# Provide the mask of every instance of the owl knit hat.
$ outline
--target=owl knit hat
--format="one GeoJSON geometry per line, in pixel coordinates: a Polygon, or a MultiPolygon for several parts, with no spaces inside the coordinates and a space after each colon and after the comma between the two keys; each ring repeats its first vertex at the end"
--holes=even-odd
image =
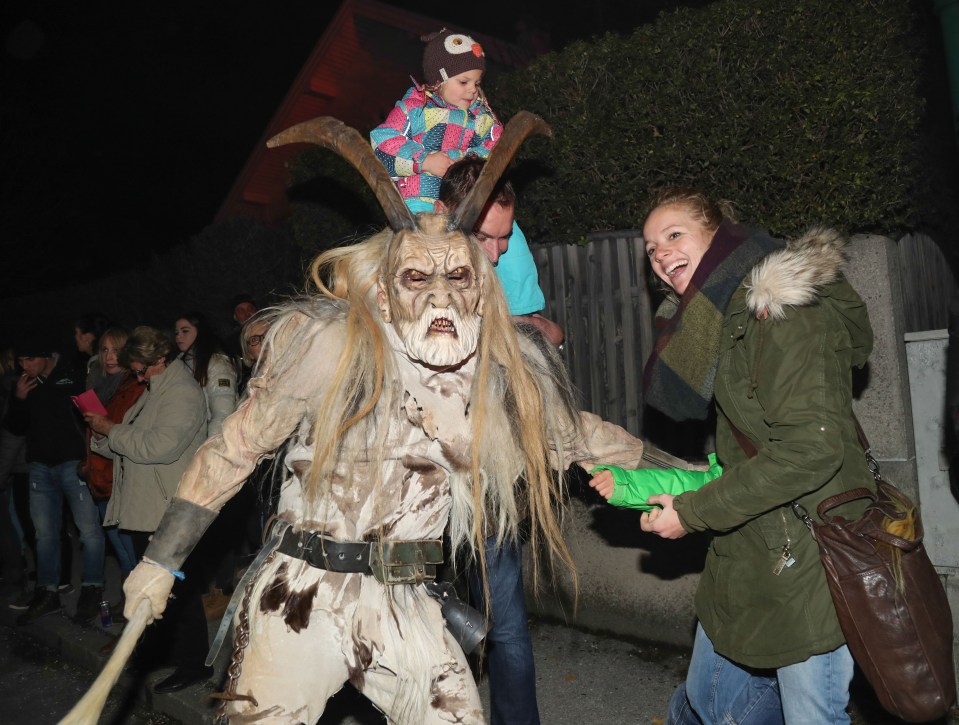
{"type": "Polygon", "coordinates": [[[438,84],[467,71],[474,70],[485,71],[485,56],[481,45],[468,35],[443,29],[422,39],[427,41],[423,59],[424,81],[427,86],[438,84]]]}

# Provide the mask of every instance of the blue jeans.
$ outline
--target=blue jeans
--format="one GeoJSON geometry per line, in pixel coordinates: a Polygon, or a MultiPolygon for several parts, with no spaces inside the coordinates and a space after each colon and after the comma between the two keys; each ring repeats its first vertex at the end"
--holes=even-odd
{"type": "Polygon", "coordinates": [[[68,504],[80,535],[83,557],[83,574],[82,585],[104,586],[104,557],[105,541],[96,505],[86,485],[77,476],[78,461],[74,460],[52,466],[34,462],[30,464],[29,495],[30,511],[36,533],[37,555],[37,587],[55,590],[59,583],[61,571],[61,529],[64,500],[68,504]]]}
{"type": "MultiPolygon", "coordinates": [[[[522,549],[520,544],[497,547],[494,536],[487,539],[485,552],[490,600],[488,612],[491,622],[486,644],[491,710],[491,725],[538,725],[540,721],[536,697],[534,661],[522,577],[522,549]]],[[[483,602],[483,584],[478,571],[473,567],[468,574],[471,594],[476,602],[483,602]]]]}
{"type": "MultiPolygon", "coordinates": [[[[105,527],[105,533],[111,544],[117,559],[124,578],[131,572],[138,562],[132,538],[126,531],[122,531],[116,526],[105,527]]],[[[96,502],[101,526],[104,519],[109,499],[101,499],[96,502]]]]}
{"type": "Polygon", "coordinates": [[[850,723],[849,717],[845,710],[849,697],[849,685],[853,676],[853,659],[845,645],[828,653],[812,656],[805,661],[773,670],[750,670],[735,664],[717,653],[701,625],[697,625],[693,651],[686,682],[678,687],[671,699],[666,723],[681,725],[699,725],[715,723],[736,723],[742,725],[813,725],[850,723]]]}

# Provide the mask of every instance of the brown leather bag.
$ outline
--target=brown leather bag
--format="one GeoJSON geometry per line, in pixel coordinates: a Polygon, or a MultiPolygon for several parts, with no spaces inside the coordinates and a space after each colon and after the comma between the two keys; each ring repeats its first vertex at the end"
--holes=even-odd
{"type": "Polygon", "coordinates": [[[876,493],[862,487],[825,499],[816,507],[823,524],[806,515],[802,517],[817,542],[837,615],[850,652],[874,690],[882,707],[907,722],[924,722],[940,718],[948,712],[956,698],[953,658],[953,620],[945,589],[923,545],[923,527],[914,503],[893,485],[883,480],[872,457],[867,454],[877,483],[876,493]],[[859,519],[852,521],[828,514],[833,508],[862,497],[872,500],[859,519]],[[907,538],[889,532],[889,522],[903,522],[914,511],[913,534],[907,538]]]}
{"type": "MultiPolygon", "coordinates": [[[[953,659],[953,619],[944,586],[923,545],[923,529],[918,507],[899,489],[883,479],[858,420],[854,419],[857,432],[878,489],[858,488],[824,499],[816,508],[822,523],[816,521],[795,501],[791,507],[810,530],[817,543],[838,619],[852,655],[885,709],[906,722],[925,722],[943,717],[956,701],[953,659]],[[832,509],[860,498],[872,501],[856,521],[830,515],[832,509]],[[896,535],[896,530],[909,529],[909,535],[896,535]]],[[[731,431],[750,458],[758,452],[752,442],[730,422],[731,431]]]]}

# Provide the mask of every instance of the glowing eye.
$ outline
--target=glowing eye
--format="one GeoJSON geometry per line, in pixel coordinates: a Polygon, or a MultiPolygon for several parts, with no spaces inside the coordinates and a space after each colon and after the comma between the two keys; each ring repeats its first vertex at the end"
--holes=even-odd
{"type": "Polygon", "coordinates": [[[423,272],[413,269],[408,269],[401,272],[399,276],[402,284],[408,289],[415,290],[419,290],[425,288],[431,277],[423,272]]]}
{"type": "Polygon", "coordinates": [[[463,289],[470,286],[472,279],[472,270],[468,267],[458,267],[447,274],[447,281],[454,287],[463,289]]]}

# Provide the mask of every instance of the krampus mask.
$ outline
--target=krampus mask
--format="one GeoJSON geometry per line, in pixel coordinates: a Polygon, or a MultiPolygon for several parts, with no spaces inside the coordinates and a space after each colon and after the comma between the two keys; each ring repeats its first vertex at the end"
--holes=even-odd
{"type": "Polygon", "coordinates": [[[296,125],[270,139],[266,145],[273,147],[298,142],[314,143],[337,152],[356,168],[373,190],[384,211],[393,234],[390,240],[386,263],[377,288],[377,304],[384,322],[392,324],[411,357],[430,366],[443,367],[458,364],[475,352],[483,313],[483,276],[477,270],[480,253],[468,237],[497,182],[524,140],[534,133],[552,134],[544,120],[523,110],[508,123],[469,195],[453,214],[413,214],[405,204],[397,188],[367,142],[357,131],[330,117],[320,117],[296,125]]]}

